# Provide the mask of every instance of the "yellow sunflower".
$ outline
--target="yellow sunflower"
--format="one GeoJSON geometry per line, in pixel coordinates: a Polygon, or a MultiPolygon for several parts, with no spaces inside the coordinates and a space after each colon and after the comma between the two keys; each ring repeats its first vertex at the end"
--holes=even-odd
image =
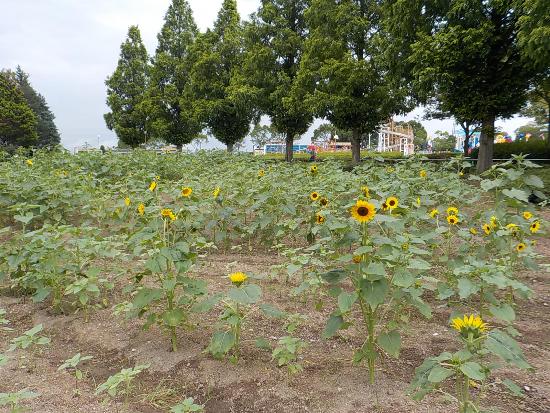
{"type": "Polygon", "coordinates": [[[319,202],[322,207],[326,207],[329,203],[328,199],[325,197],[321,197],[319,200],[319,202]]]}
{"type": "Polygon", "coordinates": [[[266,174],[265,173],[264,169],[260,169],[258,172],[258,177],[262,177],[266,174]]]}
{"type": "Polygon", "coordinates": [[[149,189],[149,191],[153,192],[156,189],[157,185],[156,181],[152,181],[150,184],[149,189]]]}
{"type": "Polygon", "coordinates": [[[237,272],[229,274],[229,278],[232,283],[237,286],[239,286],[244,283],[247,279],[248,277],[245,273],[241,272],[237,272]]]}
{"type": "Polygon", "coordinates": [[[470,228],[470,230],[469,230],[472,235],[477,235],[478,233],[477,229],[475,228],[470,228]]]}
{"type": "Polygon", "coordinates": [[[525,250],[526,246],[523,242],[518,244],[517,243],[516,250],[518,252],[523,252],[521,251],[525,250]]]}
{"type": "Polygon", "coordinates": [[[33,160],[29,159],[28,160],[27,158],[26,163],[28,166],[33,166],[33,160]]]}
{"type": "Polygon", "coordinates": [[[451,206],[452,207],[448,207],[446,211],[447,213],[447,215],[458,215],[459,210],[458,209],[458,208],[451,206]]]}
{"type": "Polygon", "coordinates": [[[131,202],[130,198],[128,197],[127,196],[124,200],[124,202],[127,207],[130,206],[131,202]]]}
{"type": "Polygon", "coordinates": [[[421,178],[425,178],[427,176],[427,172],[425,170],[421,170],[419,173],[419,174],[421,178]]]}
{"type": "Polygon", "coordinates": [[[376,214],[376,210],[374,205],[366,201],[358,200],[355,205],[351,208],[351,214],[354,219],[360,223],[364,223],[368,222],[372,220],[376,214]]]}
{"type": "Polygon", "coordinates": [[[216,198],[219,196],[221,190],[220,187],[216,187],[213,192],[213,197],[216,198]]]}
{"type": "Polygon", "coordinates": [[[535,233],[539,231],[541,225],[539,221],[535,221],[530,225],[530,229],[531,233],[535,233]]]}
{"type": "Polygon", "coordinates": [[[487,330],[488,325],[482,320],[480,316],[474,316],[473,314],[468,317],[466,314],[463,318],[458,317],[453,319],[451,323],[452,327],[460,333],[463,338],[469,338],[470,333],[474,339],[481,337],[487,330]]]}
{"type": "Polygon", "coordinates": [[[355,257],[354,255],[352,259],[354,263],[358,264],[362,261],[362,257],[360,255],[356,255],[355,257]]]}
{"type": "Polygon", "coordinates": [[[370,196],[369,187],[367,186],[363,186],[362,185],[361,190],[366,198],[369,198],[370,196]]]}
{"type": "Polygon", "coordinates": [[[498,226],[497,225],[498,220],[496,216],[491,216],[490,221],[490,225],[492,229],[494,229],[498,226]]]}
{"type": "Polygon", "coordinates": [[[389,208],[386,202],[383,202],[382,205],[382,209],[383,211],[387,211],[389,208]]]}
{"type": "Polygon", "coordinates": [[[192,188],[188,187],[183,187],[181,193],[183,197],[189,197],[192,193],[193,192],[192,188]]]}
{"type": "Polygon", "coordinates": [[[515,223],[511,223],[506,225],[506,229],[513,233],[516,233],[519,229],[518,225],[514,224],[515,223]]]}
{"type": "Polygon", "coordinates": [[[142,203],[140,203],[137,208],[137,213],[138,211],[139,215],[144,215],[145,207],[146,206],[142,203]]]}
{"type": "Polygon", "coordinates": [[[533,214],[529,211],[524,211],[523,214],[522,213],[524,219],[529,220],[533,217],[533,214]]]}
{"type": "Polygon", "coordinates": [[[430,218],[434,218],[439,214],[439,210],[435,208],[431,210],[429,214],[432,217],[430,218]]]}
{"type": "Polygon", "coordinates": [[[459,220],[459,218],[455,215],[448,215],[447,217],[447,221],[450,225],[454,225],[458,224],[459,220]]]}
{"type": "Polygon", "coordinates": [[[319,213],[317,213],[316,216],[316,222],[317,224],[321,224],[325,222],[325,218],[319,213]]]}
{"type": "Polygon", "coordinates": [[[176,220],[176,216],[171,209],[166,208],[161,210],[161,214],[163,217],[167,217],[171,219],[172,221],[176,220]]]}
{"type": "Polygon", "coordinates": [[[398,200],[396,197],[390,196],[392,197],[388,197],[385,202],[388,208],[391,210],[395,209],[398,205],[398,200]]]}
{"type": "Polygon", "coordinates": [[[318,168],[317,165],[313,165],[310,167],[310,171],[312,174],[316,174],[318,172],[318,168]]]}
{"type": "Polygon", "coordinates": [[[320,195],[319,194],[319,193],[315,191],[310,194],[310,198],[312,201],[316,201],[318,200],[320,195]]]}
{"type": "Polygon", "coordinates": [[[491,233],[491,229],[492,229],[490,225],[486,223],[482,225],[482,228],[485,234],[488,235],[491,233]]]}

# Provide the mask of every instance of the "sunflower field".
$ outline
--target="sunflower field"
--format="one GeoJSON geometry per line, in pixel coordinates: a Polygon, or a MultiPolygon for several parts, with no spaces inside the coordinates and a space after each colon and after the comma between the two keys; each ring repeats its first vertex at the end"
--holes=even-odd
{"type": "Polygon", "coordinates": [[[548,321],[547,217],[542,181],[533,172],[538,166],[519,155],[479,176],[467,174],[470,164],[459,158],[437,165],[415,158],[392,164],[372,158],[350,171],[340,159],[288,164],[268,158],[212,152],[159,155],[139,150],[128,154],[38,152],[31,158],[13,156],[0,164],[0,411],[85,412],[372,412],[542,412],[550,406],[548,321]]]}

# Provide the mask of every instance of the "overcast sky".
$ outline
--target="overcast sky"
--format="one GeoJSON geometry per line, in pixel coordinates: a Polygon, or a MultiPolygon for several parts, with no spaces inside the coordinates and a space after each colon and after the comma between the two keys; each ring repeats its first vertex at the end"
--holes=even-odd
{"type": "MultiPolygon", "coordinates": [[[[138,25],[149,54],[153,54],[156,47],[156,36],[162,25],[170,0],[1,0],[2,22],[0,26],[0,68],[14,68],[19,64],[28,73],[35,89],[44,95],[56,118],[56,122],[62,137],[62,143],[68,150],[87,142],[93,145],[102,144],[109,146],[116,145],[116,136],[104,126],[103,114],[109,110],[105,104],[106,93],[105,80],[115,69],[118,59],[120,44],[124,41],[129,25],[138,25]]],[[[212,25],[223,0],[189,0],[198,26],[202,31],[212,25]]],[[[439,130],[453,131],[453,122],[448,121],[422,121],[430,135],[439,130]]],[[[238,7],[242,18],[246,18],[260,5],[260,0],[238,0],[238,7]]],[[[528,121],[524,117],[496,123],[510,132],[528,121]]],[[[404,118],[415,118],[422,115],[422,111],[418,109],[404,118]]],[[[303,139],[309,141],[313,127],[303,139]]]]}

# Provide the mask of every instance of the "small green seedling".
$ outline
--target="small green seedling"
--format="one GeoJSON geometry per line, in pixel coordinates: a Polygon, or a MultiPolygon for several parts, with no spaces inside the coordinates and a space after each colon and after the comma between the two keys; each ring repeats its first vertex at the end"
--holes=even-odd
{"type": "Polygon", "coordinates": [[[5,327],[11,322],[5,318],[6,312],[5,310],[0,308],[0,331],[12,331],[13,329],[9,327],[5,327]]]}
{"type": "Polygon", "coordinates": [[[42,346],[49,344],[51,340],[44,336],[36,335],[43,330],[43,326],[44,325],[40,324],[25,332],[24,332],[22,336],[12,339],[8,351],[13,351],[18,348],[22,349],[26,349],[30,347],[35,345],[42,346]]]}
{"type": "Polygon", "coordinates": [[[106,392],[112,399],[116,399],[120,395],[124,395],[124,407],[128,408],[129,396],[132,390],[131,384],[136,376],[149,367],[149,365],[138,365],[133,368],[123,369],[119,372],[111,376],[103,383],[98,386],[95,393],[97,395],[106,392]]]}
{"type": "Polygon", "coordinates": [[[83,374],[81,370],[77,366],[82,363],[93,358],[92,356],[81,356],[81,353],[77,353],[76,355],[71,358],[66,360],[58,369],[59,371],[64,370],[72,370],[74,374],[75,380],[75,391],[74,389],[75,394],[79,395],[80,393],[78,386],[79,381],[83,378],[83,374]]]}
{"type": "Polygon", "coordinates": [[[190,397],[191,398],[187,398],[180,403],[176,405],[171,408],[170,413],[183,413],[200,412],[204,412],[204,405],[198,405],[194,403],[194,399],[190,397]]]}
{"type": "Polygon", "coordinates": [[[20,405],[21,401],[26,400],[37,397],[39,394],[33,392],[25,389],[14,393],[0,393],[0,406],[8,406],[9,410],[9,413],[20,413],[28,410],[20,405]]]}

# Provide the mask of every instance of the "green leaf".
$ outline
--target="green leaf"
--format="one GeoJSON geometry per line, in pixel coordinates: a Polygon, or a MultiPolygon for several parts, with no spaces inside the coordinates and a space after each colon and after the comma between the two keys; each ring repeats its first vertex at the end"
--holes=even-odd
{"type": "Polygon", "coordinates": [[[339,294],[338,299],[338,304],[339,308],[342,313],[345,313],[351,310],[352,307],[358,297],[356,292],[352,292],[350,293],[343,291],[339,294]]]}
{"type": "Polygon", "coordinates": [[[335,335],[338,330],[342,328],[345,324],[342,316],[340,315],[332,314],[334,315],[331,315],[323,332],[322,337],[326,339],[331,337],[335,335]]]}
{"type": "Polygon", "coordinates": [[[519,397],[524,397],[524,395],[523,391],[516,383],[511,380],[506,378],[502,382],[502,383],[514,396],[519,397]]]}
{"type": "Polygon", "coordinates": [[[531,187],[535,187],[540,189],[544,189],[544,184],[541,178],[535,175],[530,175],[524,176],[523,180],[525,184],[531,187]]]}
{"type": "Polygon", "coordinates": [[[325,281],[330,284],[336,284],[340,282],[345,279],[348,275],[346,271],[340,270],[332,270],[330,271],[325,273],[321,275],[324,281],[325,281]]]}
{"type": "Polygon", "coordinates": [[[481,381],[485,380],[486,376],[481,365],[475,362],[468,361],[460,366],[460,370],[467,376],[471,379],[479,381],[481,381]]]}
{"type": "Polygon", "coordinates": [[[439,383],[443,381],[454,374],[454,371],[450,369],[445,368],[441,366],[437,365],[437,366],[433,367],[430,372],[428,376],[428,381],[432,383],[439,383]]]}
{"type": "Polygon", "coordinates": [[[361,279],[360,285],[361,293],[365,300],[370,306],[372,310],[375,310],[378,306],[384,302],[385,296],[388,290],[388,284],[386,279],[383,279],[375,281],[369,281],[365,279],[361,279]]]}
{"type": "Polygon", "coordinates": [[[132,303],[136,309],[140,309],[147,306],[153,302],[160,299],[163,294],[161,289],[157,289],[142,288],[136,295],[132,303]]]}
{"type": "Polygon", "coordinates": [[[291,276],[302,268],[302,266],[300,265],[294,264],[292,263],[287,265],[287,272],[289,276],[291,276]]]}
{"type": "Polygon", "coordinates": [[[392,279],[392,283],[398,287],[407,288],[413,285],[415,281],[415,277],[407,270],[403,268],[400,268],[396,270],[392,279]]]}
{"type": "Polygon", "coordinates": [[[165,311],[162,315],[162,319],[165,325],[169,326],[170,327],[175,327],[181,324],[185,317],[185,312],[181,309],[178,308],[167,311],[165,311]]]}
{"type": "Polygon", "coordinates": [[[283,311],[269,304],[262,304],[261,303],[260,308],[265,315],[272,318],[283,318],[286,316],[286,312],[283,311]]]}
{"type": "Polygon", "coordinates": [[[226,331],[219,331],[214,333],[211,339],[210,344],[207,349],[210,353],[216,357],[221,357],[227,353],[236,344],[236,339],[234,333],[230,330],[226,331]]]}
{"type": "Polygon", "coordinates": [[[510,198],[518,200],[523,202],[528,203],[528,195],[525,191],[518,189],[514,188],[512,189],[504,189],[502,192],[504,195],[510,198]]]}
{"type": "Polygon", "coordinates": [[[196,303],[191,307],[191,311],[198,313],[204,313],[209,311],[216,306],[223,296],[223,294],[219,293],[218,293],[201,301],[196,303]]]}
{"type": "Polygon", "coordinates": [[[231,299],[241,304],[254,304],[260,299],[261,295],[261,289],[258,285],[252,284],[248,284],[242,287],[234,287],[229,290],[228,295],[231,299]]]}
{"type": "Polygon", "coordinates": [[[531,367],[525,359],[522,351],[516,341],[505,333],[499,330],[492,330],[488,335],[484,345],[488,351],[500,357],[504,360],[522,369],[530,369],[531,367]]]}
{"type": "Polygon", "coordinates": [[[515,312],[512,306],[506,303],[505,303],[500,306],[490,305],[489,310],[493,316],[497,318],[506,322],[510,323],[514,321],[516,317],[515,312]]]}
{"type": "Polygon", "coordinates": [[[384,266],[381,262],[370,262],[365,270],[367,280],[373,281],[378,280],[384,278],[386,274],[384,266]]]}
{"type": "Polygon", "coordinates": [[[478,292],[479,291],[479,287],[471,282],[469,279],[465,278],[460,278],[458,281],[458,285],[459,295],[461,299],[463,299],[467,298],[471,295],[478,292]]]}
{"type": "Polygon", "coordinates": [[[385,352],[398,359],[401,345],[401,336],[397,330],[393,330],[387,333],[380,334],[377,339],[378,344],[385,352]]]}
{"type": "Polygon", "coordinates": [[[422,271],[427,270],[431,268],[431,264],[428,262],[422,259],[418,258],[414,258],[409,261],[408,269],[409,268],[422,271]]]}
{"type": "Polygon", "coordinates": [[[258,348],[271,351],[272,349],[270,342],[264,338],[257,338],[255,342],[255,346],[258,348]]]}

